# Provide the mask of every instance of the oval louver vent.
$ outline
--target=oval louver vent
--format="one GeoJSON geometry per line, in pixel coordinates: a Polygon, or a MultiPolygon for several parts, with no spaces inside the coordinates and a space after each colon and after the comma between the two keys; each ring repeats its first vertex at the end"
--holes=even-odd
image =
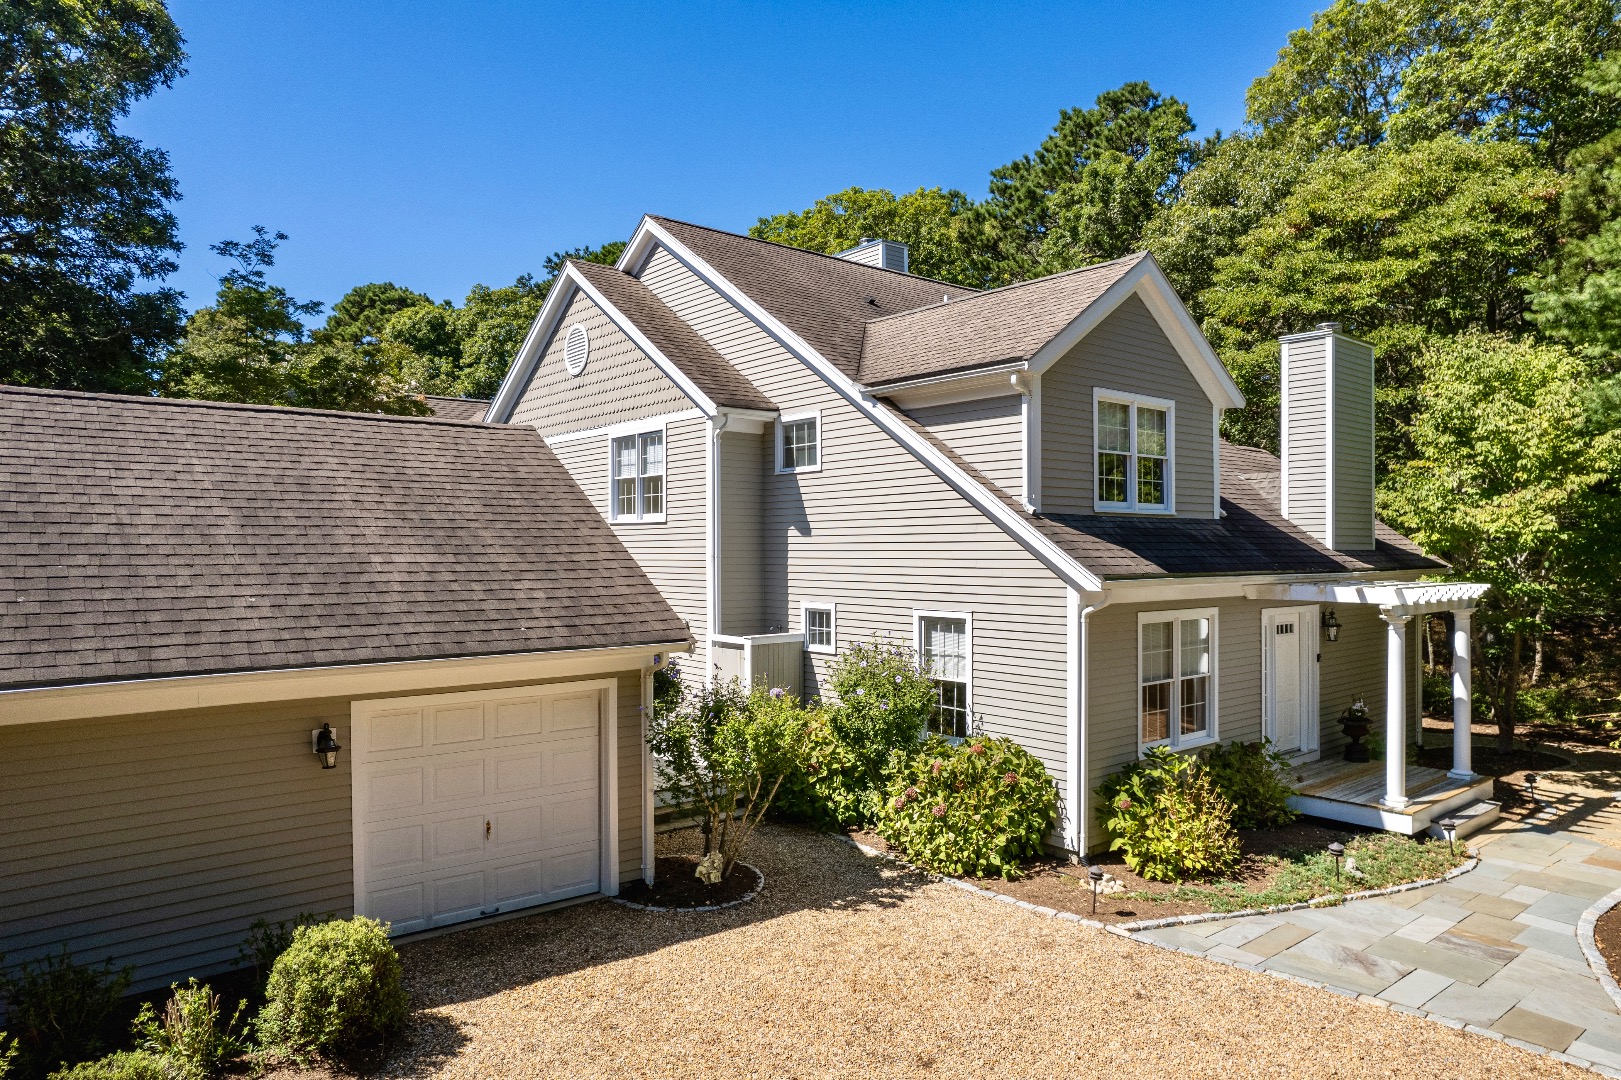
{"type": "Polygon", "coordinates": [[[564,357],[565,365],[571,376],[579,376],[585,369],[589,352],[589,337],[587,329],[583,325],[577,324],[569,329],[565,340],[564,357]]]}

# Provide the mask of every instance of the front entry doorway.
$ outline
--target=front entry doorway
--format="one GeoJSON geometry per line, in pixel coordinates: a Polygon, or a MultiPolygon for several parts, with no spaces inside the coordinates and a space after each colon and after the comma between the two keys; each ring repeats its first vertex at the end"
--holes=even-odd
{"type": "Polygon", "coordinates": [[[1291,758],[1308,759],[1316,755],[1319,745],[1317,608],[1313,606],[1266,609],[1262,611],[1263,701],[1263,731],[1275,750],[1291,758]]]}

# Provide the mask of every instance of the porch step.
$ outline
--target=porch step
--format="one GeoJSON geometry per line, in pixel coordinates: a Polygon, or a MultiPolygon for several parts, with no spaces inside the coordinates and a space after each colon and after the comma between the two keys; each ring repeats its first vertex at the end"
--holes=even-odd
{"type": "MultiPolygon", "coordinates": [[[[1501,804],[1494,801],[1482,800],[1465,807],[1459,808],[1446,815],[1458,820],[1456,837],[1461,839],[1482,830],[1500,817],[1501,804]]],[[[1439,824],[1433,822],[1427,831],[1430,836],[1438,839],[1444,836],[1439,824]]]]}

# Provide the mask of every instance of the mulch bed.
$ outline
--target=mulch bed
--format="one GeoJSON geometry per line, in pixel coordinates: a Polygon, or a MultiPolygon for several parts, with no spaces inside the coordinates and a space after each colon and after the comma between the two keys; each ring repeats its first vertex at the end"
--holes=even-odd
{"type": "MultiPolygon", "coordinates": [[[[1148,881],[1128,869],[1119,851],[1092,855],[1089,860],[1125,886],[1125,893],[1100,894],[1094,915],[1087,868],[1050,858],[1029,861],[1024,876],[1011,882],[1000,878],[966,879],[977,886],[1037,905],[1078,914],[1101,922],[1118,923],[1212,912],[1209,904],[1169,898],[1178,884],[1148,881]]],[[[1226,878],[1256,890],[1267,887],[1280,872],[1283,866],[1267,857],[1325,848],[1332,841],[1346,842],[1364,830],[1305,817],[1289,825],[1275,828],[1240,831],[1241,864],[1226,878]]],[[[881,851],[892,851],[880,835],[859,830],[849,833],[855,841],[881,851]]]]}
{"type": "Polygon", "coordinates": [[[732,871],[720,882],[710,885],[697,877],[695,872],[699,859],[689,856],[659,856],[655,863],[655,883],[651,888],[639,879],[620,888],[619,898],[635,903],[667,908],[688,909],[727,903],[741,899],[756,887],[758,879],[752,870],[741,864],[734,864],[732,871]]]}
{"type": "Polygon", "coordinates": [[[1595,943],[1610,969],[1613,978],[1621,969],[1621,905],[1617,905],[1606,912],[1597,919],[1594,930],[1595,943]]]}

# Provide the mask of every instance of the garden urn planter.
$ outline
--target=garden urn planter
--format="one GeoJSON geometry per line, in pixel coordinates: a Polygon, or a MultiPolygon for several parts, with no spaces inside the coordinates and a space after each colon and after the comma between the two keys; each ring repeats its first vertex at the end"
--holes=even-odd
{"type": "Polygon", "coordinates": [[[1349,741],[1343,752],[1343,758],[1346,762],[1357,763],[1367,763],[1370,759],[1369,749],[1361,743],[1371,730],[1371,719],[1364,703],[1359,699],[1346,709],[1340,718],[1342,729],[1349,741]]]}

